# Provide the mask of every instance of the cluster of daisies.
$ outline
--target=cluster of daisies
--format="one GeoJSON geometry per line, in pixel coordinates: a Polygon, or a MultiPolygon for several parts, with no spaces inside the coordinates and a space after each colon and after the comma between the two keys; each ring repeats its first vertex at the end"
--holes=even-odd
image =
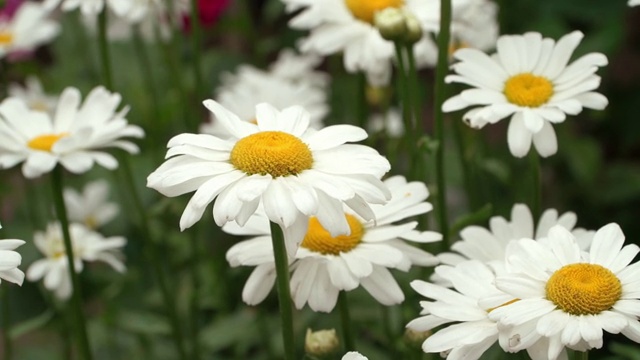
{"type": "MultiPolygon", "coordinates": [[[[147,186],[170,198],[193,193],[178,223],[182,231],[198,223],[211,203],[214,222],[229,234],[247,237],[230,248],[225,256],[230,265],[255,267],[243,287],[242,298],[248,305],[260,304],[270,293],[277,278],[272,231],[282,231],[289,269],[291,296],[296,307],[331,313],[340,294],[361,287],[383,306],[402,303],[405,297],[391,270],[409,271],[412,266],[436,266],[430,281],[414,280],[410,286],[428,300],[421,302],[422,314],[406,326],[418,332],[435,331],[423,343],[424,352],[445,354],[449,359],[477,359],[496,342],[506,352],[526,350],[533,359],[562,359],[568,350],[585,351],[603,346],[603,332],[620,333],[640,343],[640,265],[631,263],[640,250],[637,245],[624,245],[624,233],[615,223],[593,231],[576,228],[576,214],[546,210],[536,222],[527,206],[515,204],[510,220],[494,216],[488,229],[474,225],[463,229],[451,252],[434,255],[423,250],[421,245],[442,240],[441,233],[420,230],[416,219],[432,210],[426,184],[390,174],[391,163],[374,148],[357,143],[369,137],[365,129],[347,124],[326,126],[328,75],[315,70],[323,56],[341,52],[348,72],[364,72],[371,86],[388,86],[394,63],[394,44],[380,34],[377,14],[389,7],[410,15],[421,31],[410,52],[419,67],[433,65],[437,54],[432,38],[439,30],[439,0],[407,0],[282,0],[288,13],[295,13],[289,24],[294,28],[311,31],[300,43],[301,56],[285,51],[267,71],[246,65],[225,76],[213,99],[202,102],[212,115],[197,133],[182,133],[169,140],[166,161],[147,177],[147,186]]],[[[575,31],[556,41],[536,33],[498,36],[495,4],[487,0],[453,0],[451,73],[445,81],[470,86],[445,102],[442,111],[452,112],[470,108],[462,117],[471,127],[480,128],[509,117],[507,144],[513,156],[524,157],[533,146],[543,158],[557,153],[558,146],[553,125],[587,109],[605,109],[609,100],[597,91],[601,78],[595,73],[608,62],[605,54],[591,53],[570,61],[584,34],[575,31]]],[[[144,131],[126,120],[129,107],[120,108],[121,95],[97,86],[83,99],[79,90],[69,86],[58,96],[47,95],[36,78],[28,78],[25,87],[14,85],[0,105],[0,168],[9,168],[21,164],[24,178],[38,178],[60,167],[74,174],[86,174],[95,164],[114,170],[119,161],[105,149],[117,148],[133,155],[140,150],[131,139],[144,137],[144,131]]],[[[61,29],[48,15],[59,5],[64,12],[78,8],[87,16],[107,10],[133,24],[167,17],[154,15],[165,11],[163,2],[152,0],[47,0],[42,3],[25,2],[13,13],[0,16],[0,56],[19,56],[54,38],[61,29]]],[[[75,271],[82,271],[84,261],[101,261],[122,273],[124,237],[104,237],[97,229],[118,214],[118,206],[107,201],[108,185],[104,182],[88,183],[82,194],[70,189],[64,192],[75,271]]],[[[63,300],[73,294],[62,223],[54,222],[35,235],[34,244],[46,257],[29,265],[26,276],[31,281],[44,280],[44,286],[63,300]]],[[[20,285],[26,275],[18,268],[22,259],[16,250],[24,240],[0,240],[0,278],[20,285]]],[[[362,355],[351,351],[343,359],[363,359],[362,355]]],[[[186,9],[184,1],[176,1],[177,13],[186,9]]],[[[163,30],[157,22],[152,27],[159,35],[163,30]]],[[[181,17],[171,10],[170,22],[181,17]]]]}

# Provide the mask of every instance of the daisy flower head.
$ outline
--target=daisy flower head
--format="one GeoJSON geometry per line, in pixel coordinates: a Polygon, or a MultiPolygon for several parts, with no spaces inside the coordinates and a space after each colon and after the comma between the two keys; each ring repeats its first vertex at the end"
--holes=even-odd
{"type": "Polygon", "coordinates": [[[632,6],[631,7],[640,5],[640,0],[629,0],[628,2],[628,6],[632,6]]]}
{"type": "MultiPolygon", "coordinates": [[[[545,242],[523,239],[511,242],[506,254],[508,273],[496,277],[496,287],[519,300],[509,305],[496,309],[490,313],[490,317],[507,327],[518,326],[529,321],[536,324],[528,330],[549,339],[548,359],[556,359],[564,347],[580,351],[603,347],[603,331],[615,334],[621,333],[635,342],[640,342],[640,324],[638,320],[640,305],[640,262],[630,264],[640,249],[635,243],[624,246],[624,234],[616,223],[603,226],[595,234],[588,254],[581,251],[574,236],[561,226],[553,226],[548,233],[549,242],[545,242]]],[[[517,334],[521,339],[526,334],[517,334]]]]}
{"type": "Polygon", "coordinates": [[[0,284],[2,279],[3,280],[20,285],[22,285],[25,275],[18,267],[21,264],[22,258],[20,254],[14,250],[25,243],[23,240],[13,239],[4,239],[0,241],[0,284]]]}
{"type": "MultiPolygon", "coordinates": [[[[427,353],[438,353],[450,360],[467,359],[479,359],[485,351],[497,341],[506,351],[515,352],[525,348],[520,343],[526,343],[526,349],[533,360],[545,360],[549,343],[544,337],[534,334],[523,339],[518,339],[509,332],[502,330],[497,322],[490,318],[490,314],[497,309],[508,306],[519,299],[494,287],[496,274],[490,267],[476,260],[469,260],[455,265],[439,265],[435,270],[438,276],[453,284],[451,288],[419,280],[412,281],[410,285],[417,292],[430,300],[420,302],[422,307],[421,316],[409,322],[407,328],[417,331],[429,331],[447,324],[429,337],[422,344],[423,351],[427,353]],[[513,344],[511,348],[504,348],[509,343],[513,344]],[[542,351],[545,356],[539,356],[542,351]]],[[[532,325],[525,323],[511,330],[522,332],[532,325]]]]}
{"type": "Polygon", "coordinates": [[[488,0],[469,0],[455,12],[452,21],[451,35],[454,49],[467,47],[487,51],[495,48],[499,33],[499,25],[497,20],[498,6],[494,1],[488,0]]]}
{"type": "Polygon", "coordinates": [[[523,158],[529,151],[532,143],[541,156],[546,157],[557,153],[557,140],[552,124],[564,122],[566,115],[576,115],[586,108],[602,110],[609,103],[606,97],[594,91],[600,85],[600,77],[595,74],[598,68],[607,64],[606,55],[599,53],[589,53],[569,64],[570,57],[584,35],[580,31],[575,31],[556,41],[533,32],[522,35],[504,35],[497,40],[497,53],[490,56],[476,49],[465,48],[455,51],[454,58],[460,61],[452,66],[456,74],[446,76],[446,81],[466,84],[472,87],[449,99],[443,104],[443,111],[450,112],[472,107],[462,118],[472,127],[477,128],[498,122],[507,116],[511,117],[508,129],[508,146],[514,156],[523,158]]]}
{"type": "Polygon", "coordinates": [[[90,92],[82,104],[80,92],[76,88],[70,87],[62,91],[54,116],[35,110],[29,109],[28,105],[20,99],[9,97],[0,104],[0,136],[4,139],[0,144],[0,168],[9,168],[23,161],[22,169],[23,175],[28,178],[34,178],[50,171],[59,163],[72,173],[83,173],[91,169],[94,162],[108,169],[114,169],[119,164],[113,156],[102,150],[108,147],[118,147],[130,153],[136,153],[140,150],[135,144],[121,138],[130,137],[140,138],[144,136],[143,130],[137,126],[128,124],[125,118],[128,111],[128,106],[116,112],[121,100],[120,94],[108,92],[104,87],[96,87],[90,92]]]}
{"type": "MultiPolygon", "coordinates": [[[[310,115],[310,126],[315,129],[321,128],[323,119],[329,111],[329,107],[327,103],[327,82],[319,83],[313,77],[308,80],[298,79],[294,80],[273,72],[262,71],[248,64],[240,67],[236,74],[226,74],[215,98],[221,105],[236,115],[242,120],[249,122],[256,122],[256,105],[265,102],[270,104],[279,110],[296,105],[303,106],[310,115]]],[[[212,113],[212,119],[201,126],[200,132],[214,135],[220,137],[226,137],[230,135],[212,113]]]]}
{"type": "MultiPolygon", "coordinates": [[[[291,292],[296,308],[301,309],[306,303],[314,311],[329,312],[334,308],[340,291],[350,291],[361,286],[383,305],[394,305],[404,301],[404,295],[388,269],[408,271],[412,265],[433,266],[438,262],[436,257],[407,242],[428,243],[441,240],[442,235],[431,231],[421,232],[416,230],[417,222],[402,222],[408,218],[426,213],[432,209],[431,204],[425,201],[429,194],[426,186],[420,182],[408,182],[401,176],[394,176],[384,181],[393,195],[386,205],[372,205],[376,220],[365,220],[346,207],[341,217],[349,223],[350,234],[336,236],[331,234],[315,216],[308,219],[308,229],[294,259],[290,259],[292,273],[291,282],[291,292]]],[[[231,223],[222,230],[235,235],[253,235],[257,237],[239,243],[230,248],[226,256],[231,266],[256,266],[244,287],[242,297],[247,304],[254,305],[263,301],[273,286],[275,279],[275,264],[268,223],[263,215],[256,214],[243,228],[231,223]]]]}
{"type": "Polygon", "coordinates": [[[51,95],[44,92],[42,85],[38,78],[34,76],[29,76],[25,81],[24,86],[17,83],[10,83],[8,90],[9,97],[14,97],[22,99],[28,106],[31,110],[38,110],[49,114],[53,114],[58,101],[58,96],[51,95]]]}
{"type": "MultiPolygon", "coordinates": [[[[48,225],[45,232],[36,232],[34,236],[34,242],[39,251],[43,254],[45,258],[37,260],[27,269],[27,279],[34,282],[44,278],[44,287],[53,292],[60,299],[67,299],[71,295],[72,286],[68,271],[68,264],[61,225],[56,222],[48,225]]],[[[122,237],[113,237],[105,238],[99,233],[77,223],[70,223],[69,228],[74,257],[74,264],[76,272],[80,273],[83,269],[83,261],[91,262],[100,261],[107,263],[115,270],[121,273],[126,270],[125,266],[122,261],[121,249],[126,245],[126,239],[122,237]]]]}
{"type": "Polygon", "coordinates": [[[546,209],[534,227],[533,215],[526,204],[516,204],[512,207],[510,220],[500,216],[494,216],[489,221],[489,228],[478,226],[468,226],[460,231],[461,240],[454,243],[451,248],[455,253],[447,252],[439,254],[439,258],[443,263],[453,265],[471,259],[478,260],[491,266],[501,266],[504,262],[506,249],[510,242],[524,238],[534,239],[544,241],[551,227],[559,225],[571,232],[576,238],[582,250],[588,250],[595,232],[576,227],[577,217],[574,212],[566,212],[560,215],[556,209],[546,209]]]}
{"type": "Polygon", "coordinates": [[[107,201],[109,190],[109,183],[104,180],[97,180],[87,184],[81,193],[71,188],[65,188],[63,193],[65,205],[67,209],[69,221],[81,223],[91,229],[97,228],[107,223],[117,216],[120,207],[115,203],[111,203],[107,201]]]}
{"type": "Polygon", "coordinates": [[[389,162],[374,149],[363,145],[346,143],[364,140],[368,135],[363,129],[349,125],[329,126],[317,131],[310,128],[310,113],[300,106],[292,106],[280,111],[265,102],[256,106],[256,124],[244,121],[214,100],[205,100],[204,104],[216,117],[230,135],[227,140],[206,134],[180,134],[171,139],[168,144],[167,161],[147,177],[147,186],[171,197],[195,191],[180,220],[180,227],[183,231],[199,220],[208,204],[217,198],[213,207],[213,218],[220,227],[232,220],[243,226],[261,203],[269,220],[280,225],[284,232],[288,252],[292,256],[307,230],[309,216],[316,216],[320,223],[334,236],[349,233],[350,227],[343,215],[342,204],[345,204],[366,220],[374,219],[374,214],[369,204],[384,203],[391,195],[380,179],[390,168],[389,162]]]}
{"type": "Polygon", "coordinates": [[[8,55],[15,53],[28,52],[33,51],[36,47],[49,42],[60,33],[60,25],[49,18],[50,12],[37,2],[27,1],[21,4],[13,16],[0,16],[0,58],[4,58],[8,55]]]}

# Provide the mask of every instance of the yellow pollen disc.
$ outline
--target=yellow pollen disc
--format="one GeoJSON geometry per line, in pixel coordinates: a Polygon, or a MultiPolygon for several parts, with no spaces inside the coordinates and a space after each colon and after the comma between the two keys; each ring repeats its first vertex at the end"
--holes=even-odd
{"type": "Polygon", "coordinates": [[[538,107],[544,104],[550,99],[554,92],[553,83],[544,77],[538,76],[528,73],[523,73],[510,77],[505,83],[503,91],[509,102],[520,106],[533,107],[538,107]]]}
{"type": "Polygon", "coordinates": [[[27,144],[32,149],[45,151],[50,152],[53,145],[59,140],[64,137],[68,135],[68,133],[61,133],[59,134],[49,134],[38,136],[30,140],[27,144]]]}
{"type": "Polygon", "coordinates": [[[561,310],[572,315],[595,315],[611,308],[619,299],[622,293],[622,286],[620,280],[608,269],[596,264],[579,263],[567,265],[554,272],[548,281],[545,289],[547,299],[551,301],[561,310]]]}
{"type": "Polygon", "coordinates": [[[236,168],[250,175],[257,174],[265,175],[269,174],[275,177],[296,175],[305,170],[310,169],[313,163],[313,159],[312,154],[307,145],[303,143],[300,139],[290,134],[278,131],[265,131],[256,133],[241,139],[236,143],[230,154],[230,162],[236,168]]]}
{"type": "Polygon", "coordinates": [[[301,246],[312,251],[324,254],[338,255],[342,252],[348,252],[357,246],[361,241],[364,231],[363,225],[356,217],[349,214],[345,214],[348,223],[351,231],[349,235],[340,235],[336,237],[332,237],[328,231],[320,224],[316,217],[309,218],[309,227],[307,233],[302,241],[301,246]]]}
{"type": "Polygon", "coordinates": [[[0,31],[0,45],[8,45],[12,43],[13,41],[13,35],[11,32],[5,31],[0,31]]]}
{"type": "Polygon", "coordinates": [[[346,5],[354,17],[367,23],[373,24],[374,17],[375,13],[390,7],[393,8],[401,8],[404,4],[404,0],[345,0],[346,5]]]}
{"type": "Polygon", "coordinates": [[[496,309],[509,305],[516,302],[520,300],[521,299],[516,298],[516,299],[511,300],[504,303],[498,306],[492,308],[486,309],[487,313],[489,313],[496,309]]]}

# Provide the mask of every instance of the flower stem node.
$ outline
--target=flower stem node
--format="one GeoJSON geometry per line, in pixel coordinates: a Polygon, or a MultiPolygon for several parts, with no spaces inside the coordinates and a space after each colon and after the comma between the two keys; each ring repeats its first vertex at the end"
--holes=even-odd
{"type": "Polygon", "coordinates": [[[374,24],[384,39],[392,41],[397,41],[401,40],[406,36],[407,30],[406,18],[405,14],[401,9],[393,7],[389,7],[375,13],[374,18],[374,24]]]}
{"type": "Polygon", "coordinates": [[[307,329],[305,340],[305,351],[307,355],[320,358],[328,358],[337,353],[340,347],[340,344],[335,329],[314,331],[307,329]]]}

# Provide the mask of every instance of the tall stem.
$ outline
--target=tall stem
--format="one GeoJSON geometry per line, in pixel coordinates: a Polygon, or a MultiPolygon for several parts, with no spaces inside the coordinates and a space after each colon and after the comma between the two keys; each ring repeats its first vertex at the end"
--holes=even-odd
{"type": "Polygon", "coordinates": [[[405,134],[410,137],[413,133],[412,115],[411,102],[410,98],[407,74],[405,67],[405,62],[404,58],[403,45],[398,42],[394,45],[398,67],[398,86],[402,103],[402,112],[405,129],[405,134]]]}
{"type": "Polygon", "coordinates": [[[574,354],[574,359],[577,360],[588,360],[588,351],[580,352],[582,351],[575,351],[574,354]]]}
{"type": "Polygon", "coordinates": [[[167,277],[163,269],[157,245],[152,242],[151,237],[150,228],[148,223],[147,212],[136,189],[134,179],[129,161],[129,157],[123,156],[119,158],[125,177],[125,182],[133,202],[135,209],[139,216],[140,225],[140,229],[142,233],[142,238],[146,241],[144,253],[153,269],[154,274],[158,283],[163,298],[166,311],[170,321],[174,340],[180,359],[187,359],[187,356],[175,302],[173,295],[170,291],[167,277]]]}
{"type": "Polygon", "coordinates": [[[413,108],[413,115],[415,123],[415,133],[418,138],[425,131],[423,130],[422,107],[419,100],[420,96],[420,89],[418,79],[418,73],[413,48],[413,44],[406,44],[405,48],[409,66],[406,78],[408,82],[409,95],[413,108]]]}
{"type": "Polygon", "coordinates": [[[86,327],[86,322],[82,307],[81,292],[78,275],[75,268],[73,248],[71,238],[69,231],[69,223],[63,197],[63,168],[59,165],[52,170],[52,184],[54,207],[62,230],[66,256],[68,264],[69,275],[71,278],[72,287],[71,308],[78,345],[83,359],[88,360],[92,358],[86,327]]]}
{"type": "Polygon", "coordinates": [[[3,345],[3,359],[8,360],[12,359],[12,342],[10,332],[11,328],[10,313],[11,313],[9,301],[9,288],[6,283],[4,285],[0,285],[2,306],[2,321],[3,345]]]}
{"type": "Polygon", "coordinates": [[[440,31],[438,37],[438,59],[435,78],[434,116],[435,122],[435,135],[439,143],[435,153],[437,194],[436,198],[438,218],[441,232],[443,236],[443,246],[448,248],[449,244],[449,230],[446,199],[446,191],[444,161],[444,149],[445,145],[444,130],[444,114],[442,110],[442,105],[445,99],[445,76],[448,70],[448,51],[450,39],[451,10],[451,0],[441,0],[440,23],[440,31]]]}
{"type": "Polygon", "coordinates": [[[530,150],[529,159],[531,171],[532,184],[531,205],[531,211],[535,220],[540,216],[541,210],[542,185],[541,180],[541,170],[540,159],[538,153],[535,150],[531,151],[530,150]]]}
{"type": "Polygon", "coordinates": [[[199,234],[199,226],[196,225],[191,234],[191,252],[192,250],[191,263],[192,289],[190,302],[191,320],[191,329],[192,345],[191,360],[198,360],[201,358],[200,351],[199,332],[200,334],[200,318],[199,314],[200,304],[200,284],[198,272],[200,261],[200,250],[198,232],[199,234]]]}
{"type": "Polygon", "coordinates": [[[286,360],[293,360],[295,357],[292,304],[290,292],[290,279],[288,265],[288,258],[284,242],[284,236],[282,230],[278,224],[270,222],[270,227],[275,261],[276,273],[276,281],[281,319],[282,333],[284,345],[285,357],[286,360]]]}
{"type": "Polygon", "coordinates": [[[107,6],[104,6],[103,11],[99,14],[98,21],[98,38],[102,72],[104,84],[108,90],[113,91],[113,82],[111,64],[109,54],[107,35],[107,21],[108,23],[107,15],[108,11],[107,6]]]}
{"type": "Polygon", "coordinates": [[[345,351],[351,351],[355,350],[355,346],[353,334],[353,329],[351,325],[351,321],[347,296],[346,291],[340,291],[339,293],[338,302],[340,314],[343,336],[345,347],[345,351]]]}

